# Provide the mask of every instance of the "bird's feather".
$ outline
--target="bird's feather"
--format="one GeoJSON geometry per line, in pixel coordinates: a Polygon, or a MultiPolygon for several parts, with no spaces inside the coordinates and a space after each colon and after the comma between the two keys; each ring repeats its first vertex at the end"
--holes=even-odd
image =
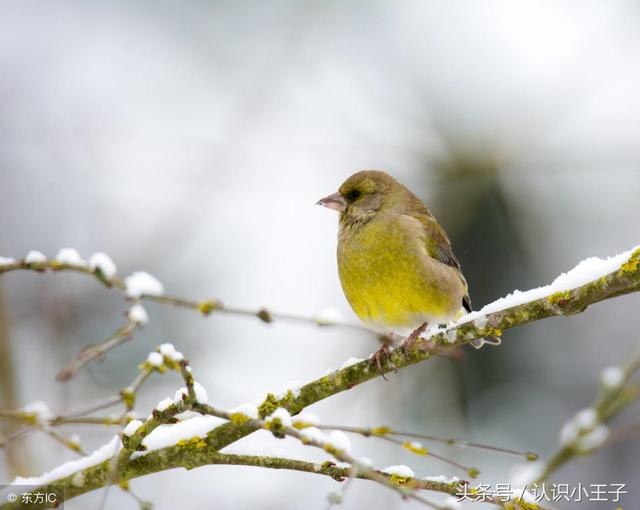
{"type": "MultiPolygon", "coordinates": [[[[453,252],[451,243],[447,235],[437,222],[427,207],[418,200],[418,206],[414,205],[418,212],[413,215],[423,226],[427,252],[431,257],[455,269],[467,289],[467,283],[462,273],[461,265],[457,258],[453,252]]],[[[472,312],[471,300],[467,292],[463,297],[462,301],[462,305],[467,312],[472,312]]]]}

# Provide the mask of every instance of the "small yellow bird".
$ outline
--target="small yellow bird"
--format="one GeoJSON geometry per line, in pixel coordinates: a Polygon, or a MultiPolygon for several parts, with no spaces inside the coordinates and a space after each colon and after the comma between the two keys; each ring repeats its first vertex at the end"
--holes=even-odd
{"type": "Polygon", "coordinates": [[[447,236],[430,211],[413,193],[385,172],[369,170],[355,173],[340,186],[339,191],[322,199],[316,203],[340,212],[337,252],[339,276],[346,297],[357,316],[370,328],[384,335],[411,334],[403,346],[406,350],[429,323],[446,323],[459,317],[472,310],[467,284],[447,236]]]}

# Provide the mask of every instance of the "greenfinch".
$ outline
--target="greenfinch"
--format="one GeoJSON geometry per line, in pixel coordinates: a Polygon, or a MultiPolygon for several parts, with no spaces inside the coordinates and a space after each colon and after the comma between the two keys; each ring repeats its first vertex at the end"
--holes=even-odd
{"type": "Polygon", "coordinates": [[[408,189],[385,172],[368,170],[355,173],[342,184],[337,192],[320,200],[316,203],[339,212],[339,228],[337,250],[339,277],[346,297],[355,313],[365,325],[386,336],[413,333],[413,341],[431,323],[445,323],[457,319],[472,309],[467,284],[446,233],[425,204],[408,189]]]}

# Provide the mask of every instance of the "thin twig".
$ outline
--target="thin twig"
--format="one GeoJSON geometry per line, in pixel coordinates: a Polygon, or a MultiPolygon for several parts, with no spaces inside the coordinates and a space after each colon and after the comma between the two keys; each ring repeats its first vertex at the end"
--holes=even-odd
{"type": "MultiPolygon", "coordinates": [[[[474,321],[461,322],[442,330],[430,332],[427,337],[418,339],[408,353],[393,351],[382,363],[383,373],[389,373],[431,358],[435,352],[453,350],[469,343],[475,339],[493,335],[498,337],[506,330],[541,319],[557,316],[568,316],[581,312],[588,306],[601,301],[640,290],[640,250],[636,250],[619,269],[584,285],[480,316],[474,321]]],[[[151,452],[128,463],[120,480],[126,480],[139,476],[180,466],[189,468],[211,463],[213,456],[221,449],[255,431],[255,427],[248,423],[228,423],[217,427],[208,433],[199,452],[191,450],[185,452],[180,445],[169,446],[158,452],[151,452]]],[[[372,370],[367,360],[352,365],[304,385],[294,394],[290,391],[281,399],[269,394],[266,400],[272,406],[283,407],[294,415],[312,404],[380,376],[376,370],[372,370]]],[[[69,498],[109,484],[110,480],[108,465],[104,463],[82,471],[85,482],[82,487],[74,486],[70,477],[56,480],[56,484],[68,491],[69,498]]],[[[615,410],[615,400],[608,412],[615,410]]],[[[12,508],[6,504],[2,508],[12,508]]]]}
{"type": "MultiPolygon", "coordinates": [[[[360,427],[333,425],[315,424],[314,426],[321,429],[338,430],[358,434],[367,437],[390,436],[411,438],[437,442],[445,444],[450,446],[474,448],[501,453],[523,458],[530,461],[537,460],[538,456],[535,452],[523,452],[511,449],[478,443],[456,438],[444,438],[426,434],[399,431],[386,426],[372,427],[360,427]]],[[[405,442],[401,442],[403,447],[412,450],[405,442]]]]}
{"type": "Polygon", "coordinates": [[[631,378],[640,368],[640,344],[621,371],[621,379],[618,384],[611,386],[603,385],[591,409],[595,417],[595,422],[587,427],[578,430],[574,440],[565,444],[544,463],[542,471],[535,481],[535,484],[540,484],[546,480],[563,465],[576,456],[589,454],[607,445],[607,438],[595,445],[585,448],[580,446],[580,440],[592,433],[598,426],[602,426],[637,400],[640,396],[640,384],[630,383],[631,378]]]}
{"type": "Polygon", "coordinates": [[[80,445],[66,438],[49,427],[42,427],[41,430],[45,433],[64,446],[82,457],[87,455],[85,451],[80,447],[80,445]]]}
{"type": "Polygon", "coordinates": [[[63,369],[56,375],[56,380],[63,382],[67,381],[73,377],[81,367],[94,360],[102,358],[105,353],[130,339],[140,324],[131,320],[119,328],[111,335],[98,345],[89,346],[84,349],[63,369]]]}
{"type": "MultiPolygon", "coordinates": [[[[167,295],[148,295],[144,294],[138,299],[180,307],[196,311],[206,316],[216,312],[233,315],[254,317],[266,323],[281,321],[295,322],[325,327],[336,327],[352,329],[374,334],[371,330],[362,325],[335,320],[327,320],[317,317],[285,313],[272,312],[264,308],[257,309],[245,308],[234,306],[227,306],[220,300],[216,298],[200,300],[195,300],[167,295]]],[[[83,264],[76,264],[62,263],[54,259],[48,259],[44,262],[27,263],[23,260],[19,260],[14,263],[0,266],[0,274],[20,270],[34,271],[40,273],[50,270],[55,272],[64,271],[70,271],[93,276],[102,284],[108,287],[112,287],[126,296],[126,284],[124,279],[118,276],[106,278],[98,269],[94,270],[83,264]]]]}

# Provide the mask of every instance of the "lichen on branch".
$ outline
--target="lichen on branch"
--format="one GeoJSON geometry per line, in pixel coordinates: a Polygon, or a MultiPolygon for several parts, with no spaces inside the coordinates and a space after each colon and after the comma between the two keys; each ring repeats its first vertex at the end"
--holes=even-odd
{"type": "MultiPolygon", "coordinates": [[[[518,295],[518,305],[501,307],[492,304],[444,328],[435,326],[426,331],[424,336],[415,341],[409,351],[392,350],[388,357],[383,359],[380,372],[366,360],[349,365],[304,385],[295,392],[289,391],[283,397],[268,394],[259,408],[261,420],[278,408],[285,408],[292,416],[315,403],[380,376],[429,359],[435,355],[448,352],[486,336],[502,336],[505,331],[538,320],[559,316],[570,316],[583,311],[589,306],[601,301],[640,290],[640,248],[614,258],[617,266],[608,272],[596,275],[592,280],[575,285],[576,275],[563,275],[550,286],[518,295]]],[[[149,452],[142,456],[118,463],[117,480],[124,481],[155,472],[181,467],[189,469],[208,464],[224,463],[220,450],[260,428],[253,419],[245,422],[231,419],[228,423],[215,427],[197,444],[178,444],[149,452]]],[[[113,480],[110,461],[106,460],[71,475],[53,481],[53,485],[64,488],[67,499],[110,484],[113,480]]],[[[188,302],[190,307],[200,310],[199,302],[188,302]]],[[[270,466],[268,461],[261,461],[263,467],[276,467],[276,461],[270,466]]],[[[168,304],[185,306],[179,302],[164,301],[168,304]]],[[[17,508],[5,503],[1,508],[17,508]]],[[[18,267],[22,267],[23,262],[17,262],[18,267]]],[[[67,268],[64,264],[59,269],[67,268]]]]}

